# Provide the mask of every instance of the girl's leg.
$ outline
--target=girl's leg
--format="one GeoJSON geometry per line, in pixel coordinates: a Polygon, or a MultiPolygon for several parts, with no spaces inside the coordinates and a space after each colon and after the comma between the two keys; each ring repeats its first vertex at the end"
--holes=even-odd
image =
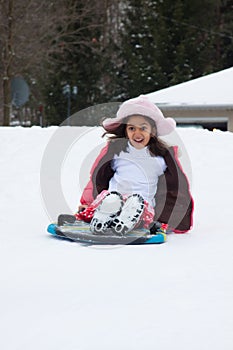
{"type": "Polygon", "coordinates": [[[140,227],[144,227],[145,228],[150,229],[151,234],[162,233],[164,233],[165,234],[168,228],[168,225],[164,223],[156,222],[154,222],[154,208],[150,206],[148,202],[146,200],[144,206],[145,204],[144,211],[142,217],[142,221],[140,227]]]}
{"type": "Polygon", "coordinates": [[[144,202],[144,209],[139,226],[145,228],[149,228],[152,223],[153,223],[155,212],[154,213],[154,209],[145,199],[144,202]]]}

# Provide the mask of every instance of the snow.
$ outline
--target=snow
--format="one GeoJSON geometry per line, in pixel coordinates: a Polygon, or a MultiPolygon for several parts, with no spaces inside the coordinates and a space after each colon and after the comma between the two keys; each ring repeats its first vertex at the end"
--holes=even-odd
{"type": "Polygon", "coordinates": [[[46,227],[60,210],[66,209],[72,212],[77,207],[86,172],[103,141],[100,137],[102,130],[98,128],[65,128],[52,127],[43,129],[38,127],[24,128],[20,127],[8,128],[1,127],[0,132],[0,188],[1,194],[0,209],[1,213],[0,276],[1,283],[0,316],[0,348],[4,350],[90,350],[94,349],[133,350],[168,350],[172,349],[207,350],[231,350],[233,346],[233,298],[232,211],[233,134],[228,132],[210,131],[192,128],[177,128],[176,140],[184,146],[182,151],[183,163],[190,177],[195,204],[194,227],[187,235],[170,234],[166,243],[159,245],[123,246],[86,246],[56,239],[46,233],[46,227]]]}
{"type": "Polygon", "coordinates": [[[232,109],[233,102],[232,98],[233,76],[233,67],[214,73],[185,82],[154,92],[147,94],[148,98],[153,102],[157,104],[174,105],[178,106],[181,105],[189,105],[193,106],[198,105],[202,107],[208,105],[213,106],[226,105],[230,105],[232,109]]]}

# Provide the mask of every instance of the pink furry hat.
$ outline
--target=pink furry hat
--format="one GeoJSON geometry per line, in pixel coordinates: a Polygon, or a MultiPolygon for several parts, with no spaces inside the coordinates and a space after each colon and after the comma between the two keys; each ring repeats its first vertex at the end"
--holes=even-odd
{"type": "Polygon", "coordinates": [[[162,113],[161,110],[144,95],[139,95],[141,96],[126,101],[122,103],[119,109],[115,118],[108,118],[103,121],[103,126],[107,132],[116,128],[121,124],[123,119],[129,116],[135,115],[139,115],[143,116],[148,117],[154,121],[156,125],[157,131],[157,136],[162,136],[166,135],[170,133],[174,130],[176,126],[176,121],[172,118],[165,118],[162,113]]]}

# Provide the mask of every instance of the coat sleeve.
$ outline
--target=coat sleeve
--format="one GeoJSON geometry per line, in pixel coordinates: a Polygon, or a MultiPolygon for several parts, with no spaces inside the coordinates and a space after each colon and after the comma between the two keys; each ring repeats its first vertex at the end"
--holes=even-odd
{"type": "Polygon", "coordinates": [[[84,205],[90,205],[99,193],[103,191],[108,189],[109,180],[113,176],[113,172],[111,168],[111,160],[108,154],[109,146],[109,142],[101,151],[94,163],[91,169],[90,173],[90,177],[88,182],[84,189],[80,199],[80,203],[84,205]]]}
{"type": "Polygon", "coordinates": [[[191,229],[193,224],[193,200],[190,192],[189,183],[178,159],[178,147],[170,147],[164,158],[167,166],[165,173],[159,179],[157,191],[155,198],[156,202],[155,213],[155,219],[161,222],[166,223],[177,233],[184,233],[191,229]]]}

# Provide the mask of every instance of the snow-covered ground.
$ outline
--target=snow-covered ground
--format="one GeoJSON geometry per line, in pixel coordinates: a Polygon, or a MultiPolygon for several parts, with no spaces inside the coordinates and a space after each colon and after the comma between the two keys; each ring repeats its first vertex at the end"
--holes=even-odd
{"type": "Polygon", "coordinates": [[[61,128],[53,127],[42,129],[38,127],[26,128],[11,128],[0,128],[0,200],[1,224],[0,260],[0,349],[5,350],[147,350],[207,350],[233,350],[233,223],[233,134],[228,132],[213,132],[191,128],[177,128],[178,136],[185,146],[183,151],[184,165],[191,180],[193,197],[195,202],[194,227],[190,233],[183,235],[170,234],[166,243],[159,245],[123,246],[114,247],[94,246],[90,247],[55,239],[46,232],[47,225],[63,210],[75,211],[90,161],[102,141],[100,128],[61,128]],[[60,130],[65,130],[64,141],[60,136],[60,130]]]}

